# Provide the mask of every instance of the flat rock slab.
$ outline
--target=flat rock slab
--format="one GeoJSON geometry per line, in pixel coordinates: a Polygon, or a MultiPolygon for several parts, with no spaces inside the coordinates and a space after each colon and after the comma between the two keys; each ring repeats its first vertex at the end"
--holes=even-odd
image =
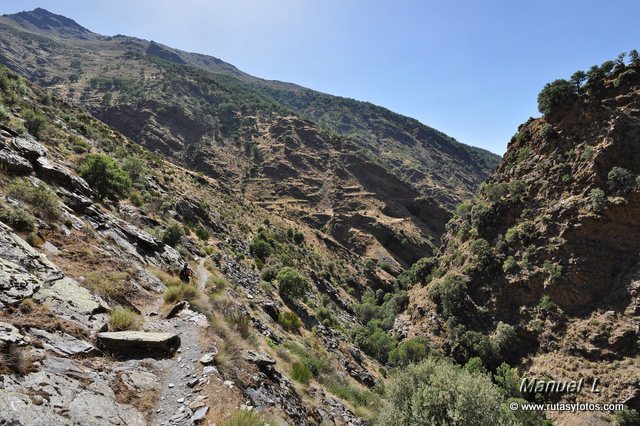
{"type": "Polygon", "coordinates": [[[30,334],[43,340],[43,348],[62,356],[87,355],[94,353],[96,349],[94,346],[87,342],[76,338],[65,333],[50,333],[44,330],[32,328],[30,334]]]}
{"type": "Polygon", "coordinates": [[[153,352],[168,354],[172,353],[179,348],[181,342],[179,336],[173,333],[145,332],[141,331],[123,331],[119,332],[104,332],[97,335],[97,345],[105,350],[123,353],[141,355],[153,352]]]}
{"type": "Polygon", "coordinates": [[[108,305],[99,297],[94,295],[87,289],[83,287],[76,281],[70,278],[66,277],[56,281],[50,286],[41,288],[32,298],[42,303],[47,303],[59,313],[64,314],[70,317],[78,315],[81,316],[88,316],[109,311],[108,305]]]}
{"type": "Polygon", "coordinates": [[[23,268],[27,271],[35,275],[43,282],[48,282],[58,280],[64,276],[56,266],[43,255],[32,247],[21,238],[13,233],[9,227],[0,222],[0,258],[13,263],[23,268]]]}

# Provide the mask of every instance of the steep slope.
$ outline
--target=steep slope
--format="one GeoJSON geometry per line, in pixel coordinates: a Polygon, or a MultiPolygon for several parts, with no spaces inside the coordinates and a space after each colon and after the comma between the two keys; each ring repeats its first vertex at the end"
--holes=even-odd
{"type": "Polygon", "coordinates": [[[357,321],[352,311],[364,289],[388,287],[393,278],[382,269],[364,270],[362,258],[326,234],[274,214],[235,195],[216,180],[168,162],[61,99],[0,67],[0,330],[0,418],[3,422],[41,425],[90,424],[137,425],[166,423],[184,425],[208,421],[222,424],[230,418],[247,417],[271,424],[367,424],[379,404],[379,396],[368,389],[382,379],[379,363],[355,347],[348,333],[357,321]],[[187,260],[198,274],[191,284],[183,284],[174,274],[187,260]],[[141,330],[133,342],[103,332],[141,330]],[[282,290],[287,285],[305,284],[302,296],[282,290]]]}
{"type": "Polygon", "coordinates": [[[495,167],[498,157],[485,151],[464,145],[443,134],[416,121],[371,104],[323,94],[291,84],[262,80],[248,75],[218,59],[180,51],[156,43],[124,36],[106,37],[91,33],[74,38],[69,36],[79,25],[69,22],[70,30],[61,37],[58,25],[41,25],[42,21],[67,22],[65,18],[40,10],[3,16],[0,21],[3,38],[0,61],[39,84],[46,85],[90,107],[97,116],[144,144],[168,152],[184,152],[184,146],[201,142],[206,144],[231,139],[245,139],[251,136],[250,128],[273,113],[293,112],[307,117],[338,134],[349,137],[370,156],[375,158],[391,173],[415,186],[419,191],[449,208],[468,197],[495,167]]]}
{"type": "MultiPolygon", "coordinates": [[[[473,200],[459,206],[449,225],[429,278],[412,290],[407,316],[410,334],[429,335],[433,344],[463,363],[473,356],[481,357],[486,366],[492,369],[503,360],[518,365],[522,374],[535,378],[600,380],[602,393],[582,392],[538,395],[548,401],[579,402],[623,402],[638,410],[640,402],[638,348],[640,317],[639,281],[640,225],[639,219],[640,129],[640,62],[635,53],[627,66],[621,59],[592,68],[587,75],[575,74],[571,82],[560,80],[548,85],[538,98],[544,117],[530,120],[518,129],[499,168],[481,188],[473,200]]],[[[604,413],[586,412],[575,413],[551,412],[547,414],[564,424],[608,423],[612,419],[604,413]]]]}

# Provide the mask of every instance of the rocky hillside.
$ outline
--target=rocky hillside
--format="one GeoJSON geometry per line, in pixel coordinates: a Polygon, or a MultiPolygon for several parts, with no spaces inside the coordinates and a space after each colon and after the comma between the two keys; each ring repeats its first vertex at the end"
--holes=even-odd
{"type": "Polygon", "coordinates": [[[328,235],[296,223],[242,199],[215,180],[166,161],[78,109],[2,68],[0,74],[0,315],[0,419],[11,424],[55,425],[60,424],[199,424],[250,421],[277,424],[366,424],[376,411],[381,396],[370,389],[382,379],[379,361],[358,349],[349,331],[358,323],[354,310],[366,288],[378,288],[393,292],[393,278],[383,265],[363,265],[362,258],[328,235]],[[188,285],[180,282],[176,273],[186,261],[195,273],[188,285]]]}
{"type": "MultiPolygon", "coordinates": [[[[497,164],[498,157],[485,151],[461,144],[436,130],[372,104],[331,96],[291,84],[255,78],[216,58],[180,51],[154,42],[123,36],[106,37],[88,31],[67,18],[38,9],[0,18],[0,61],[31,80],[89,107],[96,116],[153,150],[190,158],[204,146],[218,154],[229,149],[228,144],[242,144],[260,137],[259,127],[270,122],[274,113],[279,116],[292,113],[308,119],[341,136],[346,136],[370,158],[374,158],[389,172],[448,209],[470,196],[497,164]]],[[[235,172],[227,177],[237,179],[244,174],[235,172]]],[[[218,170],[225,170],[224,163],[217,161],[218,170]]],[[[216,162],[218,155],[211,155],[210,161],[216,162]]],[[[244,165],[243,173],[252,165],[244,165]]]]}
{"type": "MultiPolygon", "coordinates": [[[[480,189],[472,201],[461,204],[450,222],[438,255],[429,262],[430,275],[411,291],[408,312],[405,316],[411,335],[428,335],[432,344],[462,363],[478,356],[487,368],[495,368],[502,360],[518,367],[519,373],[529,377],[601,381],[602,393],[557,394],[562,402],[626,402],[630,408],[640,409],[638,346],[640,318],[639,274],[640,145],[640,61],[634,51],[628,64],[622,58],[573,75],[571,81],[559,80],[546,86],[538,98],[543,117],[529,120],[518,129],[499,168],[480,189]]],[[[613,420],[608,413],[581,412],[577,414],[553,412],[546,413],[561,424],[606,424],[613,420]]]]}

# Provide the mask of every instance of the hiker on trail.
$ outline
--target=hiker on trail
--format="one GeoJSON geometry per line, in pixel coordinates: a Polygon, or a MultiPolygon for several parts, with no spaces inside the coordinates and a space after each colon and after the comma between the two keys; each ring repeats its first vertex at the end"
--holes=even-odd
{"type": "Polygon", "coordinates": [[[194,276],[194,272],[193,270],[189,268],[188,263],[184,263],[184,265],[182,269],[181,269],[179,273],[179,278],[184,282],[188,284],[192,276],[194,276]]]}

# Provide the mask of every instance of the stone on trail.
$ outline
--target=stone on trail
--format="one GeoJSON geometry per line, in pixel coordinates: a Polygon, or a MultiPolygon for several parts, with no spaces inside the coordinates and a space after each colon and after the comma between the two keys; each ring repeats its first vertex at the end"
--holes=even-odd
{"type": "Polygon", "coordinates": [[[130,354],[134,354],[152,352],[167,354],[173,353],[180,345],[180,339],[178,335],[173,333],[145,332],[141,331],[123,331],[119,332],[107,332],[99,333],[97,337],[98,346],[108,351],[121,352],[130,354]]]}

